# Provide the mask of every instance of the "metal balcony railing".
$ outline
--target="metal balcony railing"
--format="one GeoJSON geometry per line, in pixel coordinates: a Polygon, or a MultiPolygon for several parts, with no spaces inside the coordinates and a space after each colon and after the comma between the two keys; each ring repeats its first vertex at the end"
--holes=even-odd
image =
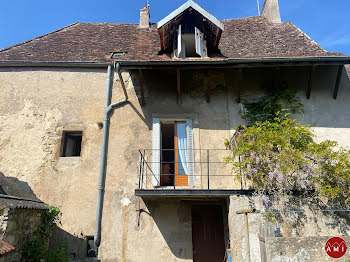
{"type": "Polygon", "coordinates": [[[240,172],[234,171],[231,164],[225,165],[224,158],[232,155],[232,151],[225,149],[192,149],[193,161],[188,161],[188,157],[186,161],[176,161],[175,154],[178,153],[179,155],[181,150],[186,150],[188,154],[190,150],[184,149],[144,149],[139,151],[140,155],[140,159],[138,163],[138,174],[139,178],[138,189],[184,189],[182,188],[191,189],[214,190],[221,189],[243,189],[246,179],[240,172]],[[193,164],[193,174],[187,172],[188,180],[192,179],[192,184],[189,183],[185,186],[177,184],[177,176],[184,178],[184,174],[175,171],[181,170],[181,164],[186,165],[188,170],[189,165],[193,164]],[[153,157],[154,152],[159,155],[161,160],[158,162],[154,162],[153,157]],[[157,173],[153,169],[160,170],[157,173]]]}

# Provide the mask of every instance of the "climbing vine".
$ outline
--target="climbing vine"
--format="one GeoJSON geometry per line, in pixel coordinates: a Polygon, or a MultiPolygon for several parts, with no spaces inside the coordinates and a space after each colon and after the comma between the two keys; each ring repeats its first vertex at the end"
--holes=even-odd
{"type": "Polygon", "coordinates": [[[287,86],[281,85],[277,88],[267,88],[265,96],[260,100],[256,102],[250,103],[246,103],[244,109],[242,113],[242,118],[246,120],[249,125],[253,125],[257,122],[262,122],[267,121],[274,122],[276,118],[283,119],[288,117],[289,115],[303,112],[303,105],[300,99],[297,95],[296,97],[296,92],[287,88],[287,86]]]}
{"type": "Polygon", "coordinates": [[[57,224],[60,223],[60,209],[57,207],[50,207],[47,211],[43,212],[41,216],[41,222],[37,229],[33,232],[33,240],[28,243],[24,252],[25,261],[32,262],[40,261],[43,262],[68,262],[69,260],[68,245],[67,241],[62,241],[56,249],[51,249],[49,246],[50,239],[54,230],[57,228],[57,224]]]}
{"type": "MultiPolygon", "coordinates": [[[[225,158],[225,163],[233,166],[235,170],[244,174],[253,188],[259,193],[266,195],[288,195],[294,192],[303,193],[311,193],[317,196],[350,204],[350,155],[348,150],[340,147],[336,142],[328,140],[319,143],[315,142],[315,136],[309,126],[302,124],[295,120],[289,118],[291,114],[302,111],[302,105],[300,101],[292,91],[282,90],[277,90],[275,95],[270,92],[262,101],[248,105],[248,110],[242,115],[246,119],[255,123],[249,127],[240,126],[236,128],[236,133],[233,138],[225,142],[226,146],[231,146],[233,154],[225,158]]],[[[271,205],[267,196],[264,200],[265,207],[271,205]]]]}

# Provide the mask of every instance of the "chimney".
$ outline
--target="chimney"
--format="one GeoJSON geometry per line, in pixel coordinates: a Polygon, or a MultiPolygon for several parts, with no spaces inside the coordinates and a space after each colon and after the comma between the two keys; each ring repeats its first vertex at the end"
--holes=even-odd
{"type": "Polygon", "coordinates": [[[147,7],[145,6],[144,8],[140,10],[140,19],[139,28],[149,28],[150,24],[150,16],[149,7],[147,7]]]}
{"type": "Polygon", "coordinates": [[[264,0],[264,4],[263,8],[262,13],[261,15],[267,19],[270,23],[281,23],[281,19],[280,14],[278,0],[264,0]]]}

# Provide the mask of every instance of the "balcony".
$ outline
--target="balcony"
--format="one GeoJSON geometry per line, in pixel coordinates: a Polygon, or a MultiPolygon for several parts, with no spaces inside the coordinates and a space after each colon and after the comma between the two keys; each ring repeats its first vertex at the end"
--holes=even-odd
{"type": "Polygon", "coordinates": [[[159,198],[163,197],[170,198],[225,198],[231,195],[251,195],[253,190],[248,189],[246,178],[244,174],[235,172],[230,164],[224,165],[224,158],[233,153],[229,150],[223,149],[192,149],[190,153],[189,150],[184,154],[174,149],[163,149],[159,150],[149,149],[144,150],[139,150],[140,155],[140,159],[138,163],[138,187],[135,191],[135,195],[144,198],[159,198]],[[194,159],[190,162],[188,159],[194,159]]]}

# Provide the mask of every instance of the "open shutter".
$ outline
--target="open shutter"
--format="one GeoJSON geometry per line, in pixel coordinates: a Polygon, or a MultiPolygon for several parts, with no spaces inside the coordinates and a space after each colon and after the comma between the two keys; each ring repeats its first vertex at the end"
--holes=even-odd
{"type": "Polygon", "coordinates": [[[193,142],[193,127],[192,120],[186,120],[186,128],[187,138],[188,160],[187,158],[188,164],[188,174],[189,172],[188,182],[190,186],[195,186],[194,171],[194,161],[193,142]]]}
{"type": "Polygon", "coordinates": [[[204,56],[203,47],[203,34],[196,26],[195,28],[195,39],[196,53],[202,57],[204,56]]]}
{"type": "Polygon", "coordinates": [[[182,48],[182,34],[181,25],[179,25],[178,30],[177,44],[178,44],[177,52],[177,56],[179,57],[181,56],[182,48]]]}
{"type": "Polygon", "coordinates": [[[180,58],[185,58],[185,53],[186,53],[185,49],[185,45],[183,40],[182,39],[182,32],[181,25],[179,25],[178,30],[177,45],[178,45],[177,48],[177,57],[180,58]]]}
{"type": "Polygon", "coordinates": [[[153,119],[152,138],[152,185],[156,187],[160,186],[160,172],[161,142],[161,131],[160,120],[159,118],[155,118],[153,119]]]}

